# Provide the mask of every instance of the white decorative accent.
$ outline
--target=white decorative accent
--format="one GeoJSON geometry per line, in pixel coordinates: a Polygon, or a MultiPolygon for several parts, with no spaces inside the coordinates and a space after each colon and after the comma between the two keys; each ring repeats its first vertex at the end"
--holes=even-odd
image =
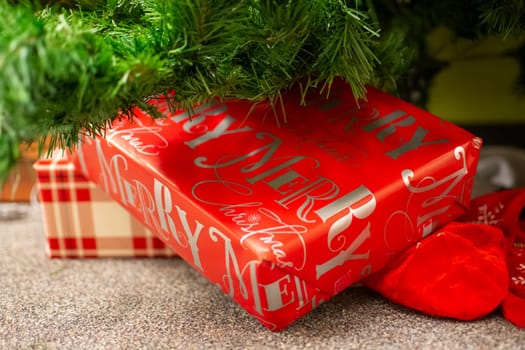
{"type": "Polygon", "coordinates": [[[512,277],[512,280],[515,285],[525,285],[525,277],[521,276],[517,277],[512,277]]]}
{"type": "Polygon", "coordinates": [[[139,153],[146,156],[158,156],[161,149],[166,149],[169,144],[168,140],[163,136],[161,135],[162,127],[156,126],[149,126],[145,125],[137,118],[135,122],[136,127],[129,128],[126,122],[116,122],[110,130],[108,130],[106,137],[108,143],[112,143],[112,139],[119,138],[128,143],[131,148],[136,150],[139,153]],[[155,138],[156,142],[149,144],[144,144],[142,135],[147,135],[151,138],[155,138]]]}
{"type": "Polygon", "coordinates": [[[503,212],[504,206],[502,203],[499,203],[494,206],[490,208],[487,204],[480,206],[478,210],[478,215],[476,223],[484,224],[495,225],[499,224],[501,220],[497,218],[499,213],[503,212]]]}

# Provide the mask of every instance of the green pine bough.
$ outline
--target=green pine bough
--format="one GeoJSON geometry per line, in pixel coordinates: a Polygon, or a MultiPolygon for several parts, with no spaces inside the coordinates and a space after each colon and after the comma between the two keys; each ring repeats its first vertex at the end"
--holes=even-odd
{"type": "Polygon", "coordinates": [[[495,31],[504,35],[525,30],[525,5],[523,0],[462,1],[328,0],[172,0],[14,1],[0,0],[0,184],[18,158],[18,143],[42,140],[50,134],[52,148],[73,146],[81,133],[102,134],[109,121],[120,112],[131,113],[133,106],[145,109],[155,118],[160,114],[146,103],[149,97],[175,90],[171,102],[174,108],[191,109],[193,105],[215,98],[224,100],[243,99],[258,102],[266,100],[274,105],[284,92],[299,83],[303,91],[316,87],[328,95],[333,80],[339,77],[348,82],[356,97],[363,97],[366,83],[395,91],[396,81],[410,67],[411,57],[416,57],[422,36],[436,23],[452,14],[460,19],[452,24],[468,26],[468,31],[477,35],[495,31]]]}

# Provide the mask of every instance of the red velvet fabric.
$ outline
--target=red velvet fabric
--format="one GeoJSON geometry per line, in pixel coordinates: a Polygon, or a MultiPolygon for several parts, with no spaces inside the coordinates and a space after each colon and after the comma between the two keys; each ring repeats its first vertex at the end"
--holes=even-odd
{"type": "Polygon", "coordinates": [[[471,208],[461,221],[448,224],[437,232],[421,241],[415,246],[402,253],[382,270],[374,274],[364,281],[365,285],[397,303],[431,315],[453,318],[461,320],[473,320],[487,315],[501,305],[504,317],[518,327],[525,327],[525,188],[488,194],[473,200],[471,208]]]}
{"type": "Polygon", "coordinates": [[[510,283],[509,292],[502,305],[503,316],[512,323],[519,327],[525,328],[525,240],[519,234],[516,241],[507,258],[509,270],[510,283]]]}
{"type": "Polygon", "coordinates": [[[459,223],[451,223],[400,255],[385,268],[369,277],[363,284],[380,293],[392,301],[431,315],[466,320],[472,320],[487,315],[496,309],[506,296],[508,288],[508,274],[504,251],[500,248],[504,242],[503,233],[498,229],[490,226],[459,223]]]}
{"type": "Polygon", "coordinates": [[[466,221],[487,223],[501,228],[505,235],[506,239],[505,249],[506,253],[506,260],[508,268],[509,288],[508,292],[501,306],[504,317],[509,321],[519,327],[525,328],[525,189],[515,189],[506,191],[492,193],[478,198],[473,201],[471,209],[463,219],[466,221]]]}
{"type": "Polygon", "coordinates": [[[502,309],[504,317],[510,322],[517,326],[521,328],[525,328],[525,296],[519,296],[511,292],[506,296],[506,297],[502,305],[502,309]]]}

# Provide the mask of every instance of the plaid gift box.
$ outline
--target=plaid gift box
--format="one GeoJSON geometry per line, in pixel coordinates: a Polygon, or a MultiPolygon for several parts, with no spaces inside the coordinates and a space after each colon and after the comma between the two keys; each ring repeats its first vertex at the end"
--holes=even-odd
{"type": "Polygon", "coordinates": [[[57,151],[50,159],[39,159],[34,166],[37,176],[37,187],[42,210],[46,237],[46,252],[49,257],[54,258],[120,257],[167,257],[175,255],[173,251],[157,238],[141,223],[93,183],[87,180],[75,167],[73,163],[73,156],[57,151]]]}

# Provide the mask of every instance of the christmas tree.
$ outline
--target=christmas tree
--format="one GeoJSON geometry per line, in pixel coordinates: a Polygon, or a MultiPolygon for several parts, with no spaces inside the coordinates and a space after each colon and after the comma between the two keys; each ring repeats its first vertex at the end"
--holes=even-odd
{"type": "Polygon", "coordinates": [[[343,78],[352,89],[356,98],[364,97],[366,83],[407,97],[423,72],[434,69],[435,62],[426,55],[425,36],[438,25],[444,25],[468,40],[494,34],[506,38],[525,32],[525,0],[454,1],[397,0],[248,0],[232,1],[182,0],[172,1],[154,0],[16,1],[0,0],[0,183],[18,158],[18,145],[22,142],[40,142],[50,136],[51,148],[73,146],[81,133],[102,134],[108,122],[119,113],[130,114],[133,107],[143,108],[156,118],[161,115],[147,103],[148,97],[175,91],[170,100],[173,108],[191,109],[193,105],[212,99],[243,99],[278,106],[282,93],[294,86],[299,86],[305,93],[314,87],[328,95],[334,78],[343,78]]]}

